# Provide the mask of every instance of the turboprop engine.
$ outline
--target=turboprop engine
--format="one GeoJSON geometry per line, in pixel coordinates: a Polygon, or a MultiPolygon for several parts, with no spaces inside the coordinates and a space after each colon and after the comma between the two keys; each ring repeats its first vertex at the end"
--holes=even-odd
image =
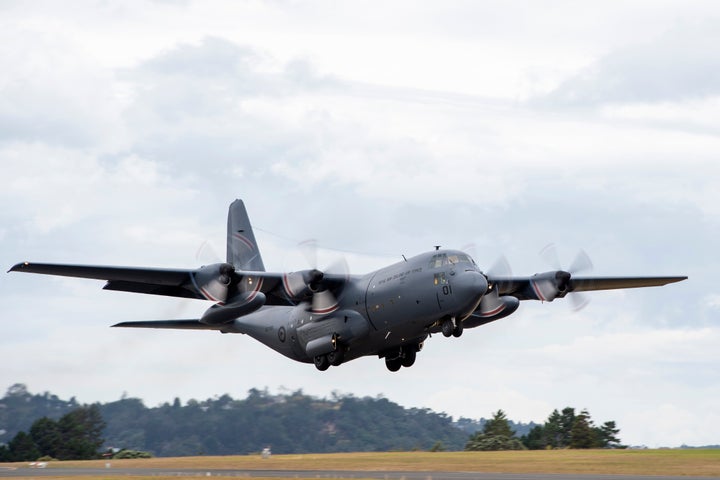
{"type": "Polygon", "coordinates": [[[195,288],[205,299],[220,303],[224,303],[227,298],[233,275],[235,272],[233,265],[226,263],[218,263],[202,267],[191,274],[192,283],[195,288]]]}
{"type": "Polygon", "coordinates": [[[534,294],[538,300],[543,301],[552,302],[555,298],[564,296],[568,291],[570,285],[571,273],[559,270],[532,275],[530,279],[530,285],[534,294]]]}
{"type": "Polygon", "coordinates": [[[477,310],[467,318],[463,322],[465,328],[473,328],[505,317],[513,313],[518,309],[520,302],[516,297],[510,295],[500,296],[497,288],[494,288],[484,295],[477,310]]]}
{"type": "Polygon", "coordinates": [[[200,322],[210,325],[225,324],[241,316],[249,314],[263,306],[266,301],[266,295],[260,291],[263,282],[263,278],[254,278],[248,275],[238,278],[232,265],[225,263],[220,263],[202,267],[191,275],[194,286],[206,299],[217,302],[202,315],[200,322]]]}

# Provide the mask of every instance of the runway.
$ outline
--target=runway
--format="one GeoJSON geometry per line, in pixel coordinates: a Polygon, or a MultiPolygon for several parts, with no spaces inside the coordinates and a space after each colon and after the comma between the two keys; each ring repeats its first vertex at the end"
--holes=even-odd
{"type": "Polygon", "coordinates": [[[306,478],[329,479],[366,479],[389,480],[716,480],[720,477],[656,476],[577,474],[490,473],[478,472],[365,471],[305,470],[245,470],[223,469],[210,470],[204,469],[163,469],[141,468],[22,468],[0,467],[0,478],[33,478],[59,476],[68,477],[84,477],[103,478],[129,476],[217,477],[232,478],[306,478]]]}

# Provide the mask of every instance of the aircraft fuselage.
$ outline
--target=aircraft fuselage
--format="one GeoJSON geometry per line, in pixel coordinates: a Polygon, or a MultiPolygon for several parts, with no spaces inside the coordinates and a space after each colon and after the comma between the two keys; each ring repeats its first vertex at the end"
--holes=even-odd
{"type": "Polygon", "coordinates": [[[487,281],[469,256],[459,251],[435,250],[361,276],[350,277],[339,299],[338,309],[332,313],[319,315],[311,311],[305,303],[290,307],[264,307],[253,313],[237,319],[223,331],[230,333],[245,333],[286,356],[301,362],[313,363],[318,355],[324,355],[342,348],[343,362],[366,355],[395,358],[412,349],[418,351],[429,334],[438,330],[443,321],[450,320],[459,323],[476,309],[487,288],[487,281]]]}

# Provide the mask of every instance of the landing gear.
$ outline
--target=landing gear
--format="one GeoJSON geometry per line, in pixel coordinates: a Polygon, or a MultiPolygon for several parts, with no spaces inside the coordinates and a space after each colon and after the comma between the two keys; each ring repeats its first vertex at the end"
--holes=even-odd
{"type": "Polygon", "coordinates": [[[409,348],[411,349],[405,349],[403,350],[402,361],[402,366],[405,367],[411,367],[414,363],[416,359],[416,353],[417,353],[415,349],[409,348]]]}
{"type": "Polygon", "coordinates": [[[330,366],[330,362],[327,355],[319,355],[314,357],[314,363],[317,369],[321,371],[323,371],[327,370],[330,366]]]}
{"type": "Polygon", "coordinates": [[[455,323],[452,319],[446,319],[441,325],[441,329],[443,336],[448,337],[452,336],[455,329],[456,328],[455,323]]]}
{"type": "Polygon", "coordinates": [[[400,357],[396,357],[398,358],[386,358],[386,366],[390,372],[396,372],[401,368],[403,359],[400,357]]]}
{"type": "Polygon", "coordinates": [[[337,366],[341,365],[344,359],[344,351],[340,349],[327,353],[327,359],[330,365],[337,366]]]}
{"type": "Polygon", "coordinates": [[[397,372],[402,367],[411,367],[415,362],[417,353],[422,347],[422,343],[416,345],[410,344],[411,345],[406,345],[397,349],[384,352],[381,356],[385,357],[386,366],[390,372],[397,372]]]}
{"type": "Polygon", "coordinates": [[[442,322],[441,327],[441,331],[444,337],[448,337],[453,336],[457,338],[461,336],[463,332],[463,327],[462,322],[458,322],[453,318],[449,318],[442,322]]]}
{"type": "Polygon", "coordinates": [[[454,329],[452,333],[453,336],[457,338],[461,336],[463,332],[463,327],[464,329],[462,322],[458,322],[454,329]]]}

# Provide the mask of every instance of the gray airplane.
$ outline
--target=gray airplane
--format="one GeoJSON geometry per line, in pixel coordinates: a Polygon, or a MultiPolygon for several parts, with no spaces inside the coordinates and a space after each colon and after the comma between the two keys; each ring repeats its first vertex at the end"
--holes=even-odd
{"type": "Polygon", "coordinates": [[[659,277],[579,277],[560,269],[528,276],[497,275],[482,272],[468,254],[458,250],[435,249],[364,275],[324,272],[314,268],[290,273],[266,272],[244,204],[236,199],[229,207],[227,235],[227,262],[209,265],[193,270],[33,263],[25,262],[11,267],[12,271],[107,280],[103,289],[208,300],[215,303],[198,319],[166,320],[121,322],[113,327],[208,330],[247,334],[276,351],[296,361],[314,364],[321,371],[360,357],[374,355],[384,359],[390,372],[412,366],[425,341],[431,334],[440,332],[446,337],[459,337],[465,329],[477,327],[510,315],[517,310],[521,300],[553,301],[574,292],[657,286],[685,280],[685,276],[659,277]]]}

